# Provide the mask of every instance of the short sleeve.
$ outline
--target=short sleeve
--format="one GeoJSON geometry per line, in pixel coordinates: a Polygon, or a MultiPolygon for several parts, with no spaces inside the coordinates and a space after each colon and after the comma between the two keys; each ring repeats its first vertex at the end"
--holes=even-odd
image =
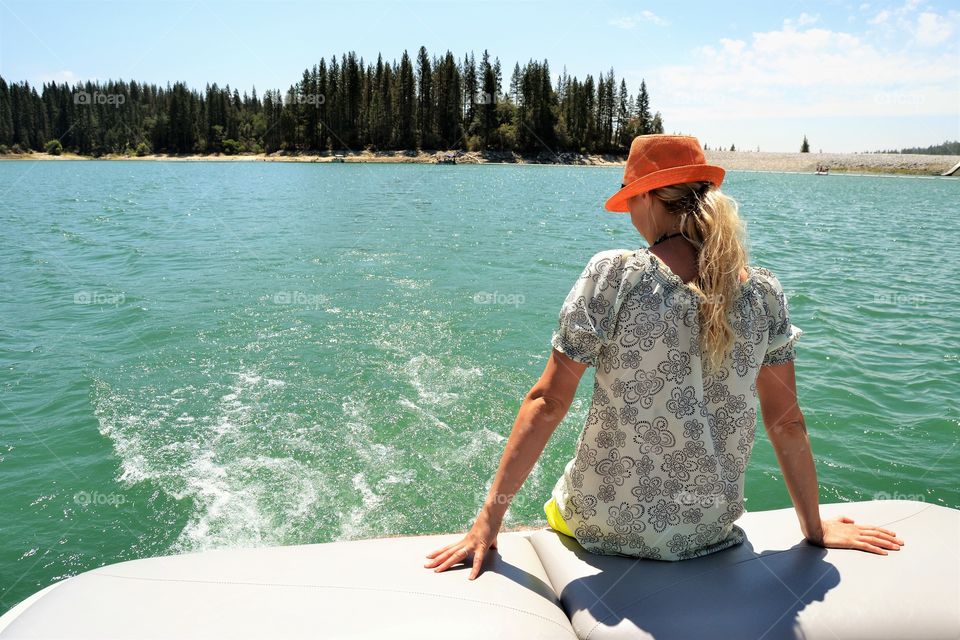
{"type": "Polygon", "coordinates": [[[777,277],[768,271],[767,276],[767,285],[765,289],[765,305],[768,312],[768,344],[762,364],[767,365],[774,365],[789,362],[795,359],[795,345],[803,333],[801,329],[792,324],[786,295],[777,277]]]}
{"type": "Polygon", "coordinates": [[[612,312],[622,277],[623,267],[629,254],[619,250],[599,252],[592,257],[568,293],[561,308],[557,326],[552,335],[552,346],[572,359],[591,366],[596,366],[604,343],[612,331],[612,312]]]}

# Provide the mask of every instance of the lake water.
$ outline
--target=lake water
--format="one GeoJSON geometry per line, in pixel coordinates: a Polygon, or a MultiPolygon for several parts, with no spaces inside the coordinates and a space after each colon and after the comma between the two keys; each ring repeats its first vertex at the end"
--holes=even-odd
{"type": "MultiPolygon", "coordinates": [[[[120,560],[223,546],[297,544],[386,535],[465,530],[470,526],[493,476],[521,399],[543,369],[562,299],[590,256],[599,250],[644,246],[628,217],[602,211],[602,200],[620,184],[620,167],[367,165],[335,164],[9,161],[0,165],[0,612],[53,580],[120,560]]],[[[960,508],[960,287],[960,181],[953,179],[729,173],[724,189],[740,201],[750,234],[751,264],[769,267],[785,285],[795,324],[806,332],[797,347],[798,388],[812,441],[824,502],[907,497],[960,508]]],[[[513,504],[506,525],[545,525],[542,506],[569,456],[585,416],[593,375],[587,371],[574,406],[513,504]]],[[[746,480],[747,511],[791,506],[771,448],[760,428],[746,480]]]]}

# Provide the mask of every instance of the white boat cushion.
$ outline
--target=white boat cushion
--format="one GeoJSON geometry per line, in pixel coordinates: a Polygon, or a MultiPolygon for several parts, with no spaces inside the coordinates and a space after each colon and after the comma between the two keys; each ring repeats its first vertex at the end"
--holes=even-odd
{"type": "Polygon", "coordinates": [[[275,548],[225,550],[126,562],[93,570],[57,584],[26,604],[0,634],[0,638],[126,638],[498,638],[510,637],[571,640],[576,637],[559,604],[528,538],[517,532],[499,534],[497,551],[488,556],[487,569],[473,582],[464,564],[440,573],[423,567],[428,552],[462,538],[462,534],[403,537],[275,548]]]}
{"type": "Polygon", "coordinates": [[[390,538],[292,547],[226,550],[126,562],[97,569],[49,586],[0,618],[0,638],[380,638],[661,638],[794,638],[844,640],[855,638],[960,638],[960,511],[920,502],[892,500],[820,506],[825,518],[845,514],[862,523],[891,527],[907,544],[884,557],[854,550],[824,550],[801,541],[794,509],[745,513],[738,521],[749,537],[743,544],[700,558],[671,562],[589,554],[572,539],[547,528],[531,533],[503,533],[484,573],[471,582],[463,566],[438,574],[422,567],[427,552],[460,538],[460,534],[390,538]]]}
{"type": "Polygon", "coordinates": [[[572,539],[547,528],[537,532],[530,538],[578,636],[584,640],[702,638],[841,640],[853,639],[960,638],[960,511],[908,499],[820,505],[823,518],[847,515],[857,522],[893,529],[906,544],[885,556],[854,550],[822,549],[803,540],[793,508],[745,513],[736,523],[746,531],[747,542],[707,556],[674,562],[589,554],[572,539]]]}

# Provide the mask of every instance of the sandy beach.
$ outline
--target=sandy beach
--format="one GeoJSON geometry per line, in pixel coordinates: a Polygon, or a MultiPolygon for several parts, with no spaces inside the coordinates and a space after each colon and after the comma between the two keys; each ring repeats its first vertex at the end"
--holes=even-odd
{"type": "Polygon", "coordinates": [[[729,170],[748,170],[811,173],[816,171],[818,165],[825,165],[830,172],[841,173],[903,174],[918,175],[940,175],[960,162],[960,156],[908,154],[856,153],[807,153],[706,151],[707,161],[721,166],[729,170]]]}
{"type": "MultiPolygon", "coordinates": [[[[442,159],[455,164],[557,164],[599,166],[623,165],[626,157],[614,155],[585,155],[569,153],[554,154],[545,152],[525,155],[509,152],[360,151],[354,152],[315,154],[303,153],[244,154],[237,155],[203,154],[175,155],[151,154],[141,156],[114,154],[102,156],[101,160],[168,161],[186,162],[203,161],[238,162],[309,162],[318,163],[337,162],[360,163],[435,163],[442,159]]],[[[708,162],[732,170],[814,173],[818,166],[827,166],[830,173],[898,174],[938,176],[960,162],[960,156],[904,154],[856,153],[800,153],[709,150],[705,152],[708,162]]],[[[0,159],[54,160],[91,160],[96,158],[67,153],[57,156],[41,153],[0,155],[0,159]]]]}

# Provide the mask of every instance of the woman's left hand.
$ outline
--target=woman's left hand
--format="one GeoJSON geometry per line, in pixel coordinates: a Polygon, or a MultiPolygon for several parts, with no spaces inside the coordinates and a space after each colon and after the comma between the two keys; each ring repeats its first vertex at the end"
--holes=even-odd
{"type": "Polygon", "coordinates": [[[473,580],[480,574],[483,562],[489,548],[497,548],[497,538],[499,527],[494,528],[491,524],[487,523],[485,518],[481,517],[475,523],[469,532],[459,541],[436,550],[425,557],[433,559],[424,565],[425,568],[435,568],[434,572],[441,572],[460,562],[468,564],[472,555],[472,569],[468,579],[473,580]]]}

